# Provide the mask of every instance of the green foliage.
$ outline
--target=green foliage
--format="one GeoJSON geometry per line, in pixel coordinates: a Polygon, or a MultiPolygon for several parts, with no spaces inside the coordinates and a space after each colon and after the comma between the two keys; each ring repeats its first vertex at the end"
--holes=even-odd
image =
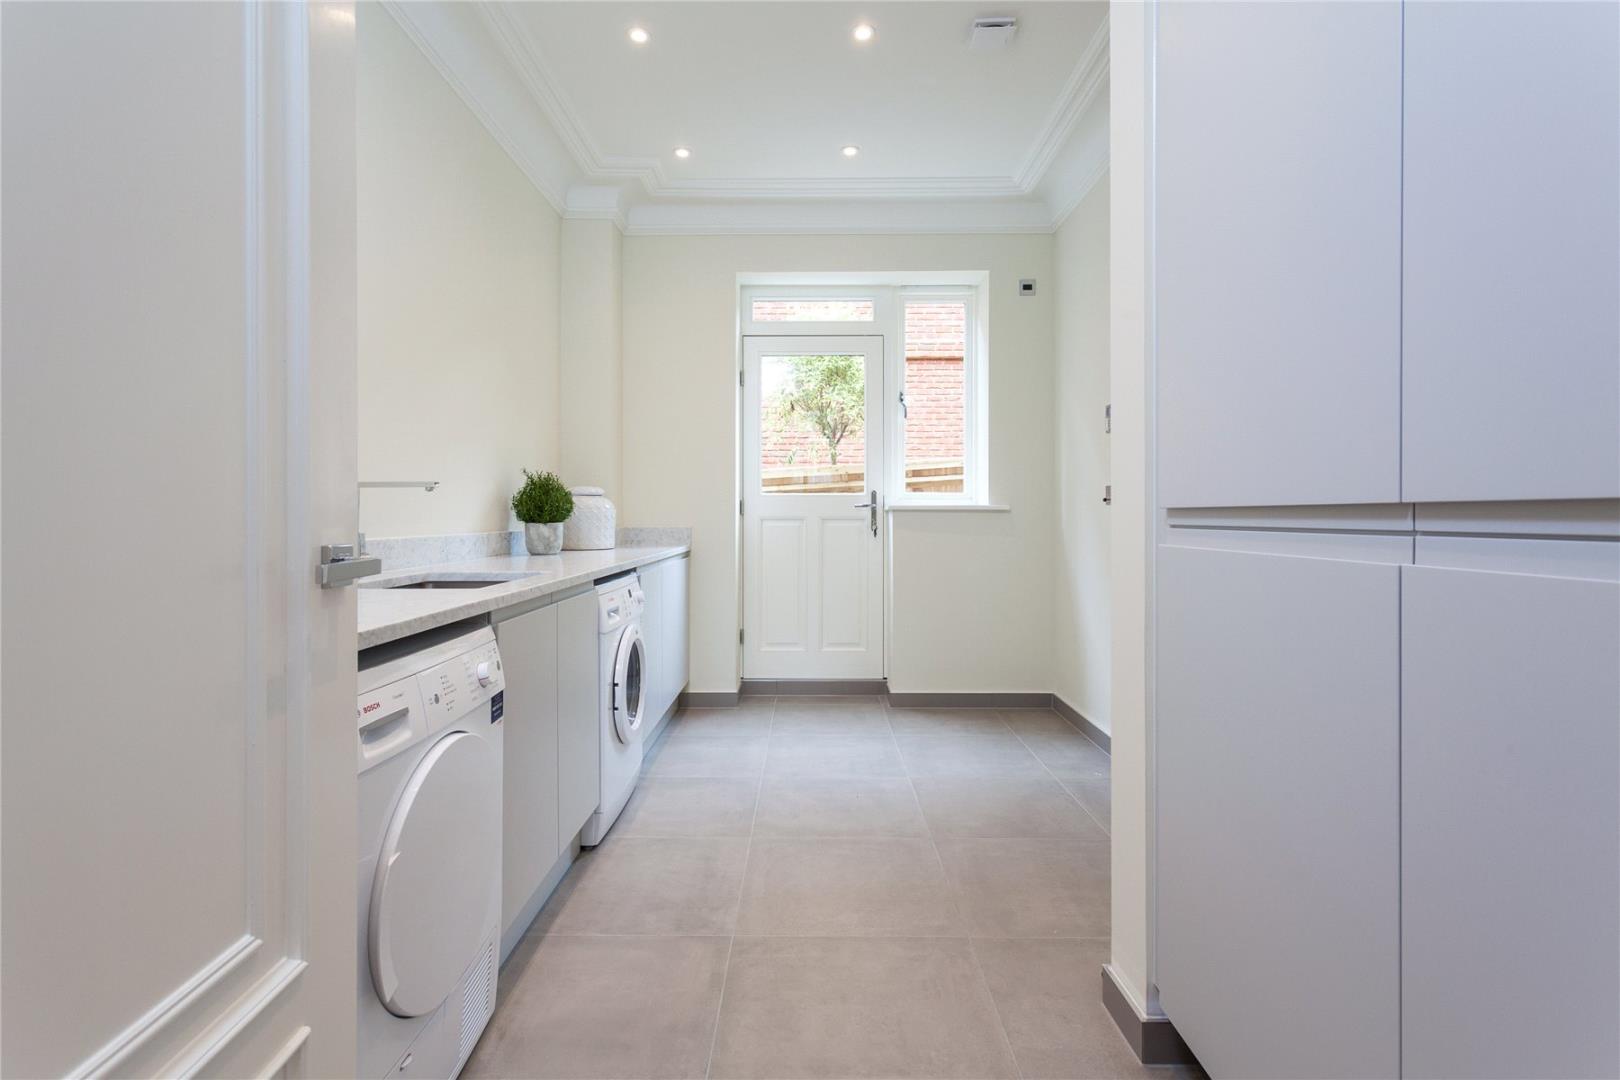
{"type": "Polygon", "coordinates": [[[552,472],[535,473],[524,468],[525,482],[512,498],[511,503],[515,516],[523,523],[557,523],[565,521],[572,513],[574,506],[573,497],[558,476],[552,472]]]}
{"type": "Polygon", "coordinates": [[[791,357],[792,375],[777,404],[786,417],[805,417],[828,445],[832,467],[838,465],[838,446],[850,432],[861,429],[864,423],[865,374],[861,356],[847,355],[803,355],[791,357]]]}

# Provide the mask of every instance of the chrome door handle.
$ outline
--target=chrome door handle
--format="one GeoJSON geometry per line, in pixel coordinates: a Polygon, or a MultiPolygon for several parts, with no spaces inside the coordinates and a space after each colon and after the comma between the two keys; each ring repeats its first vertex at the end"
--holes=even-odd
{"type": "Polygon", "coordinates": [[[852,505],[858,509],[870,509],[870,527],[874,537],[878,536],[878,515],[879,503],[878,492],[874,489],[869,492],[869,501],[852,505]]]}

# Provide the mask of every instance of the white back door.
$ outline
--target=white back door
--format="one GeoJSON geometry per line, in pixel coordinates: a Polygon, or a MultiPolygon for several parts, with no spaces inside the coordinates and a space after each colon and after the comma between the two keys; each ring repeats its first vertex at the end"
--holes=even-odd
{"type": "Polygon", "coordinates": [[[350,4],[4,4],[3,24],[3,422],[3,821],[0,1073],[9,1076],[351,1076],[355,1068],[356,954],[356,610],[353,590],[317,586],[318,546],[353,541],[355,486],[354,10],[350,4]]]}
{"type": "Polygon", "coordinates": [[[883,512],[882,338],[878,336],[750,337],[744,338],[743,417],[744,632],[743,675],[751,679],[874,679],[883,677],[883,512]]]}

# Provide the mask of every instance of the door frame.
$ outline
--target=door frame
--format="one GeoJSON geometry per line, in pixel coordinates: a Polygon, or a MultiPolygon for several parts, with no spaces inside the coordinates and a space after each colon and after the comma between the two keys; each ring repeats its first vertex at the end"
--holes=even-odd
{"type": "Polygon", "coordinates": [[[738,580],[738,680],[793,681],[793,677],[751,675],[746,671],[748,652],[744,639],[750,627],[747,520],[746,508],[751,492],[748,487],[750,431],[755,420],[749,414],[750,389],[746,379],[749,341],[826,341],[864,339],[875,341],[878,353],[874,368],[869,364],[867,380],[867,491],[878,491],[879,551],[877,573],[878,663],[876,676],[821,675],[802,678],[805,682],[887,680],[892,620],[890,576],[890,533],[886,486],[892,435],[887,417],[889,352],[895,340],[890,330],[897,315],[896,289],[883,286],[815,286],[780,290],[797,298],[820,296],[871,295],[874,301],[874,319],[870,322],[820,323],[784,323],[766,333],[755,332],[762,325],[741,317],[737,357],[738,369],[737,400],[738,430],[737,489],[740,497],[737,524],[738,580]],[[871,448],[878,446],[878,471],[872,469],[871,448]],[[878,440],[870,438],[874,415],[880,427],[878,440]]]}

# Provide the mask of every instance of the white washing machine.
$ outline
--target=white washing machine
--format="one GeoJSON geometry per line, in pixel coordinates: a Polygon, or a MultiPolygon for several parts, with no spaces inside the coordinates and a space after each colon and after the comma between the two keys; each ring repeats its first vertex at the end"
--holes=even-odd
{"type": "Polygon", "coordinates": [[[638,575],[632,573],[603,582],[597,586],[599,617],[598,667],[599,671],[600,788],[598,808],[580,832],[580,845],[591,848],[601,842],[633,793],[643,759],[642,739],[646,698],[646,656],[641,624],[644,598],[638,575]]]}
{"type": "Polygon", "coordinates": [[[454,1078],[460,1071],[494,1009],[499,955],[502,829],[503,670],[493,631],[485,627],[471,632],[444,631],[398,646],[369,651],[360,672],[357,711],[359,764],[358,1033],[357,1077],[454,1078]]]}

